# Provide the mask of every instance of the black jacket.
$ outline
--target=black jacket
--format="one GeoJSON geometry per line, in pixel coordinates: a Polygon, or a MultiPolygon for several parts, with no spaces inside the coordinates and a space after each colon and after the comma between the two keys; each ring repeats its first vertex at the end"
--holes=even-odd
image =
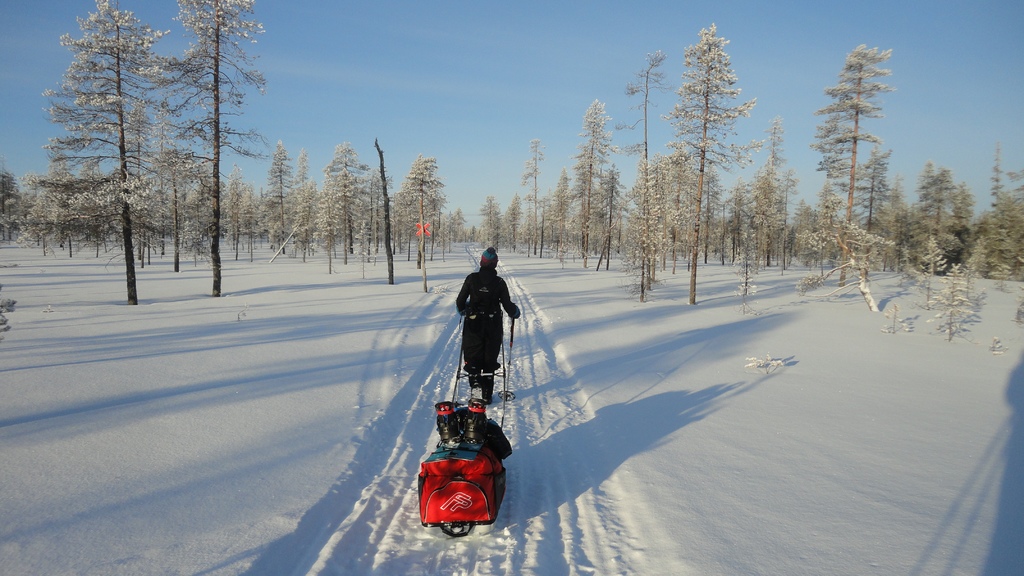
{"type": "Polygon", "coordinates": [[[504,280],[499,276],[494,268],[483,268],[478,271],[468,275],[456,300],[456,306],[460,313],[464,312],[468,315],[480,314],[493,315],[499,315],[502,308],[510,316],[514,317],[518,315],[518,308],[510,299],[508,288],[504,280]]]}

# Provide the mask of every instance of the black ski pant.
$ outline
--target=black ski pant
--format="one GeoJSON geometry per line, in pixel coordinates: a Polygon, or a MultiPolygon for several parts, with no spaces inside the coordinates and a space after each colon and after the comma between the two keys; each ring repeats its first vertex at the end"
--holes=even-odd
{"type": "Polygon", "coordinates": [[[483,314],[479,314],[474,318],[466,317],[464,322],[462,346],[466,372],[470,374],[478,374],[482,372],[494,372],[501,366],[498,360],[503,338],[503,323],[501,314],[490,316],[483,314]]]}

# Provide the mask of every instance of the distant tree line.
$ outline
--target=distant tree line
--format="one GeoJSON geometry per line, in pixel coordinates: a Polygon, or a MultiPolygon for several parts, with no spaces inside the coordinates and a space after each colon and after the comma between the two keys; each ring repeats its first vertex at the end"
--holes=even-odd
{"type": "Polygon", "coordinates": [[[819,270],[814,278],[801,280],[803,289],[823,286],[834,274],[837,285],[844,288],[852,275],[870,310],[878,310],[870,289],[869,272],[883,270],[942,276],[959,266],[973,275],[1001,280],[1024,280],[1024,172],[1003,172],[998,143],[993,170],[990,208],[975,218],[974,193],[948,169],[927,162],[912,189],[900,178],[889,175],[890,150],[884,149],[880,138],[866,130],[866,120],[882,117],[878,96],[892,89],[878,80],[891,74],[881,66],[892,53],[860,46],[848,54],[837,84],[824,91],[833,102],[815,113],[824,118],[811,147],[823,153],[819,168],[827,177],[815,203],[793,201],[799,179],[785,164],[783,119],[774,118],[763,141],[737,145],[729,142],[735,120],[748,115],[755,102],[732,103],[739,94],[723,40],[713,27],[701,31],[700,42],[686,49],[683,85],[676,90],[679,100],[672,112],[662,117],[676,128],[677,140],[669,143],[672,153],[648,155],[648,111],[653,93],[668,90],[660,68],[666,59],[661,51],[648,55],[646,65],[627,86],[627,94],[641,97],[641,119],[629,127],[643,126],[643,141],[623,150],[640,156],[635,183],[626,191],[610,155],[614,151],[603,104],[597,100],[586,110],[575,166],[563,169],[554,189],[542,198],[536,184],[544,154],[540,140],[532,140],[521,183],[528,188],[525,212],[517,193],[504,214],[493,195],[481,207],[482,225],[472,232],[478,241],[538,255],[577,259],[587,268],[593,256],[606,263],[613,255],[620,259],[633,289],[642,302],[659,277],[685,266],[691,275],[690,303],[696,303],[697,261],[784,271],[796,265],[819,270]],[[749,183],[740,179],[728,190],[721,185],[720,172],[749,162],[750,151],[765,148],[768,157],[749,183]]]}
{"type": "Polygon", "coordinates": [[[153,254],[173,255],[175,272],[183,259],[207,263],[213,271],[213,296],[221,296],[221,252],[253,258],[255,247],[262,244],[304,259],[316,252],[326,253],[329,273],[353,259],[374,260],[384,243],[391,270],[391,246],[411,246],[417,223],[432,234],[416,245],[420,267],[439,249],[442,253],[465,235],[462,212],[444,213],[443,185],[434,158],[418,157],[394,199],[387,196],[383,150],[379,147],[381,171],[370,171],[348,143],[339,144],[319,186],[311,176],[306,152],[302,149],[295,164],[280,140],[271,158],[265,187],[257,191],[236,166],[225,172],[223,153],[259,158],[256,145],[266,142],[257,131],[236,126],[248,92],[264,88],[264,79],[243,47],[263,31],[253,16],[254,0],[179,0],[179,20],[193,40],[184,55],[159,55],[153,47],[167,33],[155,30],[109,0],[96,0],[96,11],[79,20],[82,37],[63,36],[60,41],[74,56],[58,88],[46,91],[53,122],[65,130],[49,142],[50,164],[47,174],[29,174],[20,182],[0,165],[0,237],[75,255],[77,251],[120,252],[125,264],[128,304],[138,304],[136,270],[152,262],[153,254]]]}
{"type": "Polygon", "coordinates": [[[436,159],[419,156],[395,193],[385,178],[383,150],[377,145],[381,170],[369,169],[348,142],[337,145],[319,185],[311,174],[305,149],[294,159],[280,140],[271,156],[265,185],[257,189],[237,166],[226,173],[220,163],[223,150],[250,156],[261,135],[235,127],[248,90],[262,90],[264,82],[242,47],[263,29],[252,17],[253,0],[179,0],[180,20],[193,37],[193,45],[181,56],[159,56],[152,48],[163,35],[105,0],[97,0],[97,12],[79,20],[83,37],[60,39],[75,57],[57,90],[48,91],[53,119],[66,133],[51,140],[49,173],[17,179],[0,165],[0,236],[68,253],[122,251],[130,303],[136,303],[135,267],[144,268],[154,255],[172,254],[176,271],[183,259],[211,264],[215,296],[220,294],[220,252],[251,259],[262,244],[296,259],[325,254],[328,274],[353,261],[366,263],[395,250],[421,266],[451,250],[454,242],[472,241],[534,256],[573,260],[597,270],[617,259],[642,302],[663,275],[689,271],[691,304],[697,302],[697,262],[742,266],[749,285],[751,274],[770,267],[783,272],[797,265],[817,271],[801,281],[801,289],[821,288],[830,280],[859,289],[870,309],[877,308],[870,291],[870,272],[883,269],[943,276],[958,264],[975,275],[1004,280],[1024,280],[1024,172],[1004,172],[996,144],[990,208],[975,217],[974,194],[946,168],[927,163],[913,186],[889,174],[890,152],[866,125],[882,116],[878,97],[892,89],[880,80],[892,74],[882,66],[892,53],[860,46],[847,55],[837,84],[824,90],[831,103],[816,112],[822,118],[812,147],[823,155],[819,168],[827,177],[815,203],[793,202],[799,180],[786,165],[782,118],[773,119],[762,142],[732,143],[735,121],[748,116],[756,101],[737,102],[740,93],[723,39],[712,24],[685,53],[681,86],[669,87],[661,70],[667,56],[653,52],[625,91],[637,98],[642,140],[622,148],[614,146],[604,103],[596,100],[585,111],[574,165],[562,167],[555,188],[542,193],[538,184],[545,155],[541,140],[531,141],[521,183],[526,197],[516,194],[503,209],[496,196],[487,196],[472,227],[460,208],[449,212],[436,159]],[[660,118],[675,128],[668,154],[649,154],[650,107],[656,94],[673,90],[678,98],[672,110],[660,118]],[[750,153],[762,148],[768,155],[749,182],[740,180],[725,190],[721,173],[751,163],[750,153]],[[636,180],[628,187],[611,158],[619,152],[638,156],[636,180]]]}

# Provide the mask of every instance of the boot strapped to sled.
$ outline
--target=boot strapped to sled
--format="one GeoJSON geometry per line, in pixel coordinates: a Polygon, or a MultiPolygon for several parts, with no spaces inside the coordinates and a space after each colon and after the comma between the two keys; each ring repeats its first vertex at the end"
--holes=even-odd
{"type": "Polygon", "coordinates": [[[436,403],[435,408],[437,415],[437,429],[440,439],[440,444],[451,444],[458,443],[462,438],[459,419],[455,412],[453,402],[443,401],[436,403]]]}
{"type": "Polygon", "coordinates": [[[469,404],[469,412],[466,416],[464,424],[463,437],[466,442],[474,444],[481,444],[485,442],[487,437],[487,425],[486,406],[481,402],[473,399],[469,404]]]}

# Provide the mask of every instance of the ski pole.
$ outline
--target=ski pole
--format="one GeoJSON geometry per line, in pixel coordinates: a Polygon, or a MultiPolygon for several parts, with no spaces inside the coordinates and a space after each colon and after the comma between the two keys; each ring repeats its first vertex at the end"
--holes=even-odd
{"type": "Polygon", "coordinates": [[[508,390],[508,367],[511,363],[511,353],[514,340],[514,333],[515,319],[511,318],[509,353],[507,359],[506,359],[503,346],[502,348],[503,372],[502,376],[503,380],[503,390],[501,395],[503,403],[502,426],[504,419],[504,403],[515,399],[515,394],[508,390]]]}
{"type": "MultiPolygon", "coordinates": [[[[454,405],[457,401],[459,381],[461,378],[461,371],[463,363],[463,352],[461,344],[459,346],[459,354],[457,364],[457,370],[453,388],[452,401],[454,405]]],[[[462,330],[461,330],[464,318],[460,313],[460,317],[458,329],[458,333],[461,334],[462,330]]]]}
{"type": "Polygon", "coordinates": [[[509,345],[510,353],[512,348],[514,340],[514,339],[515,318],[511,318],[510,337],[510,343],[509,345]]]}

